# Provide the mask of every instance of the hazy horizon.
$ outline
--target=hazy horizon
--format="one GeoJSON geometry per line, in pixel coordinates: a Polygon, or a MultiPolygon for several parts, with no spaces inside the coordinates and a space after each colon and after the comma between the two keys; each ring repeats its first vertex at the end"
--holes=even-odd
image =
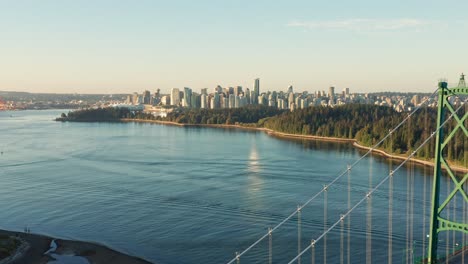
{"type": "MultiPolygon", "coordinates": [[[[0,90],[0,92],[13,92],[37,94],[71,94],[94,95],[114,95],[121,94],[130,95],[134,93],[142,94],[146,90],[150,91],[152,94],[156,92],[156,89],[153,90],[149,89],[145,89],[141,90],[137,90],[129,92],[116,92],[112,93],[98,92],[65,92],[45,92],[37,91],[29,92],[31,91],[11,90],[0,90]]],[[[433,91],[394,91],[390,90],[374,91],[356,91],[350,90],[350,94],[381,93],[420,93],[429,94],[435,91],[435,85],[433,91]]],[[[304,92],[313,93],[317,91],[323,91],[328,92],[328,86],[327,88],[312,90],[308,89],[300,90],[294,88],[294,93],[300,93],[304,92]]],[[[281,92],[279,91],[287,92],[287,86],[285,89],[277,90],[261,90],[260,93],[271,91],[281,92]]],[[[195,92],[199,93],[203,88],[196,88],[190,87],[194,93],[195,92]]],[[[204,87],[208,89],[208,93],[214,92],[215,85],[214,87],[204,87]]],[[[170,90],[166,91],[160,90],[161,94],[170,94],[170,90]]],[[[185,87],[173,87],[178,89],[182,92],[185,87]]],[[[335,88],[335,93],[338,94],[342,92],[342,89],[336,90],[335,88]]],[[[243,89],[248,88],[252,91],[252,87],[244,87],[243,85],[243,89]]],[[[226,86],[221,86],[224,88],[229,88],[226,86]]],[[[455,86],[455,83],[453,86],[449,86],[449,88],[455,86]]]]}
{"type": "Polygon", "coordinates": [[[460,73],[468,71],[465,61],[460,58],[466,48],[468,21],[464,12],[454,12],[468,9],[468,2],[459,0],[439,2],[417,1],[408,2],[398,1],[383,3],[369,0],[353,1],[247,1],[226,2],[212,1],[97,1],[47,0],[0,1],[0,28],[2,35],[0,46],[0,90],[40,93],[94,93],[111,94],[161,90],[165,94],[172,88],[190,87],[196,91],[202,88],[240,86],[252,88],[254,79],[261,78],[261,90],[285,91],[290,84],[297,91],[327,90],[329,86],[335,86],[338,92],[347,87],[353,92],[433,92],[440,78],[448,78],[449,83],[457,83],[460,73]]]}

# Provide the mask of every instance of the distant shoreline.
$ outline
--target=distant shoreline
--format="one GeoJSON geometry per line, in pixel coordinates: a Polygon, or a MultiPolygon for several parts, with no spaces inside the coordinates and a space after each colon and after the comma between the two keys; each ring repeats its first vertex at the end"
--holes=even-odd
{"type": "MultiPolygon", "coordinates": [[[[150,123],[173,126],[186,127],[198,127],[221,128],[239,129],[248,130],[263,131],[269,135],[276,136],[282,138],[293,139],[312,140],[328,142],[343,143],[352,143],[353,146],[359,149],[365,150],[369,150],[372,148],[365,146],[361,145],[354,139],[348,139],[332,137],[327,137],[308,135],[291,134],[287,133],[280,132],[265,128],[244,126],[240,125],[214,124],[186,124],[168,121],[154,120],[132,119],[125,118],[120,120],[123,122],[150,123]]],[[[406,160],[408,156],[399,155],[395,154],[391,154],[379,149],[373,149],[372,152],[386,158],[400,160],[406,160]]],[[[414,162],[420,165],[427,166],[433,168],[434,166],[434,162],[415,158],[411,158],[410,161],[414,162]]],[[[468,168],[466,168],[454,165],[451,165],[451,169],[456,172],[468,173],[468,168]]]]}

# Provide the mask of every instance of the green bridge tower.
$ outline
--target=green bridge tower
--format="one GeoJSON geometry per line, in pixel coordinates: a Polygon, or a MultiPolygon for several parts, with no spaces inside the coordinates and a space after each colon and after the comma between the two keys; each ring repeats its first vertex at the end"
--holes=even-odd
{"type": "Polygon", "coordinates": [[[435,146],[435,158],[432,196],[430,228],[429,247],[427,263],[437,263],[438,234],[443,231],[456,231],[468,234],[468,223],[458,222],[449,219],[441,214],[449,203],[453,200],[457,193],[461,194],[464,203],[468,203],[468,197],[467,190],[464,189],[464,184],[468,179],[468,173],[458,179],[443,156],[444,150],[450,140],[454,138],[456,132],[462,130],[466,138],[468,135],[467,127],[465,127],[465,121],[468,116],[468,111],[466,111],[461,119],[455,111],[454,105],[463,101],[455,100],[456,96],[464,96],[468,95],[468,89],[465,83],[464,74],[462,74],[457,88],[447,88],[447,82],[443,81],[439,82],[437,127],[439,128],[437,132],[435,146]],[[443,202],[440,204],[440,181],[442,174],[442,168],[445,168],[450,178],[452,188],[443,202]],[[448,131],[447,136],[444,135],[442,125],[446,121],[446,110],[449,115],[453,114],[453,118],[456,123],[452,131],[448,131]]]}

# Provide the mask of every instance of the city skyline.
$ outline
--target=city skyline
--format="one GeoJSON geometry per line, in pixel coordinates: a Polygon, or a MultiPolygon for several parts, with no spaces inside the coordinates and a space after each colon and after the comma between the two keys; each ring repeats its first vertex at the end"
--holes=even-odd
{"type": "Polygon", "coordinates": [[[132,1],[27,1],[0,1],[0,28],[2,32],[0,72],[0,90],[53,93],[127,93],[144,89],[160,89],[165,94],[175,87],[211,88],[215,85],[253,87],[251,80],[261,78],[265,90],[283,90],[291,84],[298,90],[311,91],[332,86],[363,92],[398,91],[430,92],[436,87],[438,79],[446,77],[452,83],[456,83],[458,74],[467,71],[465,62],[459,58],[467,41],[468,22],[463,12],[454,12],[454,7],[464,11],[468,6],[466,1],[427,2],[423,1],[378,3],[368,0],[348,2],[280,1],[273,3],[262,1],[238,1],[230,3],[211,1],[140,1],[136,3],[132,1]]]}

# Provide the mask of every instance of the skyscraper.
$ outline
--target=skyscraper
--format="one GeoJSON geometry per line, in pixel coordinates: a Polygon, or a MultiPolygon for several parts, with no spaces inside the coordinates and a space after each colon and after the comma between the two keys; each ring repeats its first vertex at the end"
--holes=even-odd
{"type": "Polygon", "coordinates": [[[204,108],[208,108],[208,97],[206,93],[202,93],[201,96],[201,108],[206,109],[204,108]]]}
{"type": "Polygon", "coordinates": [[[246,88],[246,90],[244,94],[244,95],[246,98],[246,104],[251,104],[251,101],[250,94],[251,96],[249,88],[246,88]]]}
{"type": "Polygon", "coordinates": [[[167,95],[161,97],[161,104],[164,105],[170,105],[170,96],[165,96],[167,95]]]}
{"type": "Polygon", "coordinates": [[[242,94],[242,86],[236,86],[238,87],[234,87],[233,90],[233,94],[236,96],[240,95],[241,92],[242,94]]]}
{"type": "Polygon", "coordinates": [[[178,88],[172,88],[171,93],[171,105],[175,106],[179,106],[180,102],[180,92],[178,88]]]}
{"type": "Polygon", "coordinates": [[[329,100],[331,103],[332,106],[335,102],[335,88],[334,86],[330,86],[329,89],[329,100]]]}
{"type": "Polygon", "coordinates": [[[213,104],[212,107],[211,105],[212,109],[219,109],[220,107],[220,97],[218,93],[215,93],[213,99],[213,104]]]}
{"type": "Polygon", "coordinates": [[[132,99],[132,103],[135,105],[139,104],[138,103],[138,97],[139,97],[138,93],[135,92],[133,95],[132,99]]]}
{"type": "Polygon", "coordinates": [[[330,98],[334,97],[335,91],[335,87],[334,86],[330,86],[329,89],[329,98],[330,98]]]}
{"type": "Polygon", "coordinates": [[[289,93],[288,100],[289,107],[291,107],[291,104],[295,103],[295,98],[294,93],[289,93]]]}
{"type": "Polygon", "coordinates": [[[188,107],[188,108],[192,107],[192,89],[188,87],[184,87],[184,91],[183,104],[184,107],[188,107]]]}
{"type": "Polygon", "coordinates": [[[257,77],[254,81],[254,86],[255,100],[254,104],[258,104],[259,103],[258,101],[258,97],[260,94],[260,90],[259,92],[260,86],[260,79],[258,78],[257,77]]]}
{"type": "Polygon", "coordinates": [[[200,94],[199,94],[195,92],[194,91],[191,95],[191,107],[194,108],[200,108],[201,106],[201,98],[200,94]]]}
{"type": "Polygon", "coordinates": [[[151,96],[150,91],[146,90],[143,93],[143,104],[150,104],[151,102],[151,96]]]}
{"type": "Polygon", "coordinates": [[[230,94],[229,97],[229,108],[235,108],[235,100],[236,96],[234,94],[230,94]]]}
{"type": "Polygon", "coordinates": [[[225,97],[223,92],[222,94],[221,92],[220,97],[220,108],[228,108],[228,97],[225,97]]]}

